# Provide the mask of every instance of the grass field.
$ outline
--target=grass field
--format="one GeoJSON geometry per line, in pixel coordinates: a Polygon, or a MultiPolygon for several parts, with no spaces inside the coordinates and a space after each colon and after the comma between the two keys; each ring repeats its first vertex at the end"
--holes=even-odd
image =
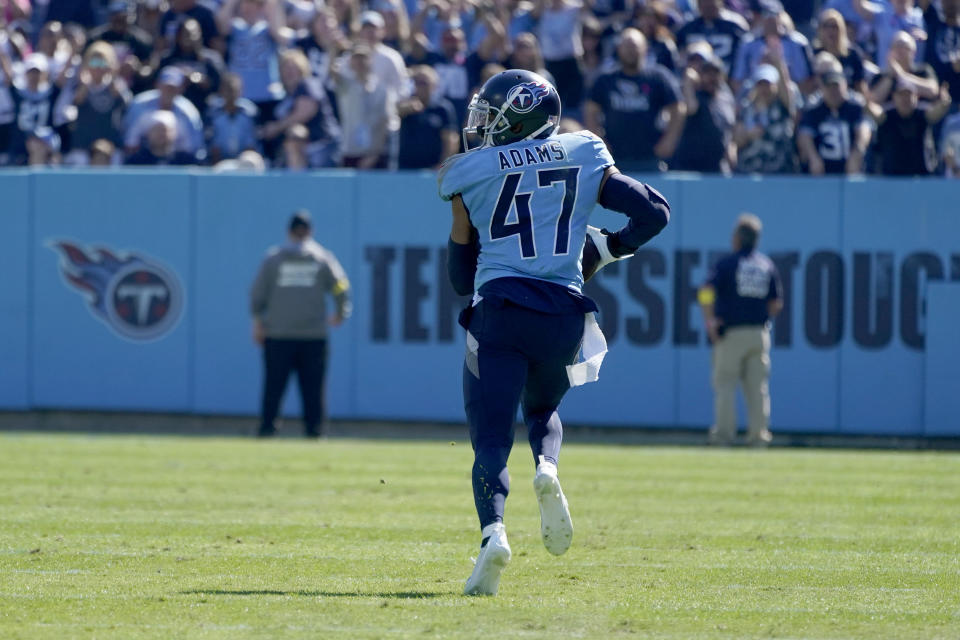
{"type": "Polygon", "coordinates": [[[560,468],[576,528],[573,548],[558,559],[541,546],[528,449],[515,447],[507,524],[514,555],[495,599],[460,596],[479,539],[470,489],[471,452],[466,442],[322,441],[0,434],[0,638],[32,640],[39,638],[495,638],[844,638],[897,639],[960,638],[960,455],[942,453],[567,446],[560,468]]]}

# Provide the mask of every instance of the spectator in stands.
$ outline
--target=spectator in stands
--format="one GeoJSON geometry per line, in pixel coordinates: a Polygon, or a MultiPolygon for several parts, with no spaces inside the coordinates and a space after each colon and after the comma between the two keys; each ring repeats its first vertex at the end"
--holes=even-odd
{"type": "Polygon", "coordinates": [[[423,0],[419,11],[413,17],[410,28],[411,34],[421,33],[427,38],[429,50],[436,50],[440,45],[440,40],[444,31],[450,28],[458,28],[462,22],[459,10],[459,3],[454,0],[423,0]]]}
{"type": "Polygon", "coordinates": [[[281,155],[277,163],[280,167],[293,171],[303,171],[310,167],[308,156],[308,146],[310,142],[309,130],[303,125],[297,124],[287,129],[283,141],[281,155]]]}
{"type": "Polygon", "coordinates": [[[647,39],[646,66],[661,65],[672,73],[676,73],[679,64],[676,44],[672,33],[668,25],[668,12],[666,6],[655,0],[648,3],[636,3],[633,24],[647,39]]]}
{"type": "Polygon", "coordinates": [[[846,25],[842,15],[837,11],[830,8],[821,12],[817,32],[817,37],[813,44],[815,54],[825,51],[831,53],[840,62],[849,87],[864,96],[868,96],[867,87],[865,77],[863,57],[855,45],[851,45],[848,39],[846,25]]]}
{"type": "Polygon", "coordinates": [[[421,169],[438,167],[441,162],[459,149],[460,141],[460,122],[457,118],[453,105],[437,92],[438,75],[434,69],[423,64],[409,68],[414,88],[412,97],[397,104],[401,120],[398,169],[421,169]]]}
{"type": "Polygon", "coordinates": [[[790,78],[798,84],[804,95],[810,94],[815,88],[815,80],[812,73],[813,67],[813,54],[807,39],[788,25],[789,16],[783,11],[779,0],[760,0],[760,10],[759,31],[747,36],[739,47],[732,75],[735,87],[739,89],[742,83],[751,76],[759,65],[769,61],[769,55],[784,59],[789,70],[790,78]]]}
{"type": "Polygon", "coordinates": [[[342,166],[366,169],[387,169],[389,161],[389,124],[391,117],[397,118],[394,94],[378,81],[372,70],[372,52],[368,45],[361,43],[354,45],[349,60],[349,68],[344,68],[342,59],[331,69],[335,82],[343,135],[342,152],[342,166]]]}
{"type": "Polygon", "coordinates": [[[165,110],[157,110],[144,115],[143,121],[147,132],[145,143],[135,152],[128,157],[126,164],[158,166],[163,165],[188,165],[197,162],[194,154],[177,150],[176,146],[178,134],[178,118],[173,112],[165,110]]]}
{"type": "Polygon", "coordinates": [[[554,79],[545,66],[537,38],[531,33],[522,33],[514,39],[511,53],[505,66],[511,68],[527,70],[539,74],[555,85],[554,79]]]}
{"type": "Polygon", "coordinates": [[[581,31],[581,39],[584,51],[582,61],[584,79],[585,95],[589,95],[589,91],[599,74],[611,72],[615,64],[613,60],[605,56],[603,44],[603,29],[599,21],[589,15],[584,15],[581,31]]]}
{"type": "Polygon", "coordinates": [[[860,174],[863,170],[864,155],[871,138],[871,128],[865,117],[865,110],[862,101],[851,99],[843,72],[832,71],[823,76],[822,100],[805,111],[800,122],[797,138],[797,143],[801,158],[811,175],[834,174],[860,174]]]}
{"type": "Polygon", "coordinates": [[[350,29],[352,25],[356,24],[360,13],[360,4],[352,0],[330,0],[326,4],[328,8],[332,10],[336,17],[338,24],[343,26],[344,29],[350,29]]]}
{"type": "Polygon", "coordinates": [[[153,37],[154,48],[161,49],[161,41],[162,33],[160,25],[166,6],[163,0],[140,0],[136,13],[136,26],[142,29],[153,37]]]}
{"type": "Polygon", "coordinates": [[[944,120],[941,130],[941,137],[940,141],[941,157],[944,169],[944,175],[949,178],[960,178],[960,113],[953,113],[944,120]]]}
{"type": "Polygon", "coordinates": [[[94,0],[48,0],[44,3],[34,2],[39,14],[43,9],[43,4],[46,4],[46,10],[43,16],[43,22],[75,23],[85,28],[91,28],[96,25],[96,12],[94,0]]]}
{"type": "Polygon", "coordinates": [[[405,6],[401,0],[378,0],[375,4],[376,11],[384,18],[384,36],[383,43],[396,51],[401,52],[406,50],[410,35],[410,26],[408,14],[405,6]]]}
{"type": "Polygon", "coordinates": [[[581,63],[583,55],[583,48],[580,35],[580,17],[583,7],[581,0],[536,0],[531,16],[537,21],[535,33],[539,41],[546,69],[552,76],[562,104],[567,113],[578,114],[583,97],[584,81],[581,63]]]}
{"type": "Polygon", "coordinates": [[[247,150],[242,152],[237,158],[224,160],[217,163],[212,167],[212,172],[233,172],[237,171],[261,173],[266,170],[266,164],[262,156],[257,152],[253,150],[247,150]]]}
{"type": "MultiPolygon", "coordinates": [[[[360,19],[360,29],[356,40],[366,44],[370,52],[371,70],[374,76],[392,96],[395,101],[409,96],[408,77],[405,64],[399,52],[384,44],[385,22],[381,14],[375,11],[364,11],[360,19]]],[[[396,131],[399,125],[399,120],[391,123],[390,131],[396,131]]]]}
{"type": "Polygon", "coordinates": [[[281,57],[280,70],[284,93],[284,97],[274,110],[274,119],[263,126],[260,133],[264,141],[271,141],[284,135],[294,125],[304,125],[308,128],[310,142],[307,150],[309,167],[317,168],[337,166],[341,134],[339,125],[333,113],[326,93],[317,81],[310,76],[310,67],[305,55],[296,48],[284,52],[281,57]]]}
{"type": "Polygon", "coordinates": [[[495,5],[489,5],[482,3],[477,7],[476,19],[482,28],[483,37],[479,42],[475,50],[468,54],[465,61],[468,78],[468,86],[471,87],[470,97],[473,93],[472,88],[481,86],[480,78],[483,68],[489,64],[499,64],[507,59],[510,42],[506,28],[495,5]]]}
{"type": "Polygon", "coordinates": [[[296,42],[296,47],[304,53],[310,63],[312,75],[318,78],[325,87],[328,81],[330,65],[342,52],[349,48],[350,43],[337,23],[334,13],[328,8],[319,9],[310,24],[310,31],[308,35],[296,42]]]}
{"type": "Polygon", "coordinates": [[[0,14],[0,24],[7,25],[29,22],[32,15],[31,0],[11,0],[5,3],[0,14]]]}
{"type": "Polygon", "coordinates": [[[941,88],[938,101],[928,107],[918,107],[917,90],[913,83],[905,81],[897,84],[893,93],[894,106],[884,112],[878,127],[875,151],[878,158],[879,172],[885,175],[914,176],[932,174],[936,168],[936,155],[932,127],[943,119],[950,107],[951,101],[949,91],[945,83],[941,88]]]}
{"type": "Polygon", "coordinates": [[[176,34],[181,24],[189,18],[195,19],[200,24],[204,47],[214,47],[219,34],[216,19],[212,10],[197,0],[169,0],[169,7],[159,20],[159,41],[157,45],[157,51],[162,54],[169,50],[176,38],[176,34]]]}
{"type": "Polygon", "coordinates": [[[669,167],[674,170],[729,174],[732,167],[736,165],[736,147],[733,142],[732,136],[736,118],[736,107],[733,95],[726,83],[724,62],[712,52],[707,58],[696,56],[690,59],[684,72],[682,91],[686,108],[686,117],[683,132],[674,156],[669,167]]]}
{"type": "Polygon", "coordinates": [[[89,157],[88,149],[96,140],[105,139],[116,145],[122,144],[121,129],[124,115],[132,97],[126,86],[117,76],[118,63],[113,46],[104,41],[97,41],[86,50],[73,95],[73,102],[77,110],[77,116],[71,127],[71,138],[72,150],[68,159],[70,164],[86,165],[89,157]]]}
{"type": "Polygon", "coordinates": [[[677,48],[682,51],[691,43],[700,40],[705,40],[710,44],[715,54],[722,59],[727,69],[732,69],[735,63],[737,50],[741,41],[749,30],[749,26],[744,18],[738,14],[723,8],[723,0],[698,0],[699,16],[683,25],[676,34],[677,48]]]}
{"type": "Polygon", "coordinates": [[[620,169],[627,171],[656,171],[660,169],[660,163],[672,157],[684,127],[685,107],[674,78],[661,65],[645,66],[646,54],[646,39],[637,29],[629,28],[624,30],[617,49],[620,67],[617,71],[599,76],[584,107],[585,124],[590,130],[604,138],[620,169]],[[666,128],[662,133],[658,125],[663,117],[666,121],[666,128]]]}
{"type": "Polygon", "coordinates": [[[211,100],[207,121],[209,125],[209,154],[211,162],[215,163],[225,159],[237,158],[244,150],[259,148],[256,136],[256,107],[252,102],[242,97],[242,81],[238,75],[227,73],[221,80],[219,95],[211,100]]]}
{"type": "Polygon", "coordinates": [[[35,167],[60,165],[60,155],[61,141],[57,133],[51,127],[40,127],[26,136],[27,165],[35,167]]]}
{"type": "Polygon", "coordinates": [[[877,3],[870,0],[852,0],[853,7],[862,18],[865,24],[869,26],[875,38],[875,48],[874,59],[878,61],[886,60],[889,48],[896,33],[903,31],[908,33],[917,43],[926,40],[926,36],[923,13],[919,8],[914,6],[913,0],[892,0],[877,3]]]}
{"type": "Polygon", "coordinates": [[[104,139],[98,139],[91,144],[88,151],[89,160],[88,165],[92,167],[108,167],[114,165],[114,157],[116,153],[116,146],[108,140],[104,139]]]}
{"type": "Polygon", "coordinates": [[[65,37],[64,28],[60,22],[55,21],[46,23],[40,31],[34,53],[42,56],[46,59],[49,78],[58,78],[69,66],[73,53],[73,49],[69,40],[65,37]]]}
{"type": "Polygon", "coordinates": [[[737,173],[764,174],[795,173],[798,168],[794,142],[796,101],[786,78],[771,64],[762,64],[755,70],[752,85],[740,109],[740,118],[734,129],[734,141],[738,148],[737,173]]]}
{"type": "Polygon", "coordinates": [[[153,51],[153,38],[143,29],[134,24],[136,12],[135,5],[126,0],[114,0],[107,6],[108,22],[103,25],[92,30],[89,34],[90,42],[104,41],[109,43],[113,46],[118,60],[123,61],[128,55],[132,54],[141,60],[149,59],[153,51]]]}
{"type": "Polygon", "coordinates": [[[206,156],[202,118],[192,103],[181,95],[185,79],[183,73],[174,66],[161,70],[154,90],[147,91],[135,96],[124,119],[124,145],[129,156],[141,145],[143,137],[155,122],[149,115],[157,111],[169,111],[175,115],[175,143],[176,151],[189,154],[198,162],[206,156]]]}
{"type": "MultiPolygon", "coordinates": [[[[601,39],[612,46],[612,39],[623,27],[629,23],[633,15],[636,0],[586,0],[585,4],[589,12],[596,18],[601,34],[601,39]]],[[[604,56],[610,52],[604,51],[604,56]]]]}
{"type": "Polygon", "coordinates": [[[494,9],[498,16],[499,20],[505,29],[508,42],[515,40],[521,33],[532,32],[536,26],[536,21],[532,15],[533,5],[525,0],[493,0],[494,9]]]}
{"type": "Polygon", "coordinates": [[[960,0],[941,0],[942,16],[931,0],[919,0],[920,7],[924,9],[924,16],[928,37],[925,47],[925,60],[933,67],[939,82],[947,82],[954,104],[960,104],[960,0]]]}
{"type": "Polygon", "coordinates": [[[184,73],[186,85],[183,95],[199,110],[205,110],[208,97],[218,90],[221,76],[225,67],[219,53],[203,46],[202,35],[199,24],[193,17],[181,22],[172,50],[160,62],[161,68],[175,66],[184,73]]]}
{"type": "Polygon", "coordinates": [[[455,112],[456,122],[464,122],[466,115],[467,105],[471,96],[469,80],[466,64],[466,40],[462,30],[457,28],[445,30],[441,38],[441,46],[437,56],[430,64],[436,72],[438,79],[437,89],[442,97],[446,98],[454,108],[455,112]]]}
{"type": "Polygon", "coordinates": [[[264,122],[271,117],[273,108],[281,96],[279,90],[278,53],[280,45],[284,40],[284,23],[278,0],[226,0],[216,17],[220,33],[227,37],[227,66],[229,71],[241,76],[245,97],[257,105],[260,121],[264,122]]]}
{"type": "Polygon", "coordinates": [[[15,125],[10,132],[7,151],[13,164],[22,164],[27,159],[26,139],[29,134],[43,127],[52,127],[54,108],[64,82],[63,74],[55,81],[50,80],[47,57],[40,53],[33,53],[27,56],[23,63],[24,80],[22,84],[8,81],[15,76],[12,62],[4,50],[0,46],[0,67],[7,82],[6,88],[11,98],[15,125]]]}
{"type": "Polygon", "coordinates": [[[872,100],[886,109],[892,107],[892,89],[899,83],[908,83],[913,84],[921,101],[930,101],[935,99],[939,92],[938,80],[935,71],[928,63],[916,61],[917,45],[915,40],[906,32],[901,31],[894,36],[889,48],[883,71],[871,80],[869,94],[872,100]]]}

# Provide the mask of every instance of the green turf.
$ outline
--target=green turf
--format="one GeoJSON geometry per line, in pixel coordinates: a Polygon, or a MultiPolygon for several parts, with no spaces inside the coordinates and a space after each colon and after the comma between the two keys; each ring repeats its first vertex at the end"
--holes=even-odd
{"type": "Polygon", "coordinates": [[[215,439],[0,434],[0,638],[351,638],[826,638],[913,639],[960,638],[960,455],[939,453],[567,446],[562,454],[561,475],[577,528],[572,549],[557,559],[541,545],[527,448],[515,448],[507,524],[514,555],[495,599],[460,596],[478,541],[470,487],[471,452],[466,442],[440,443],[215,439]]]}

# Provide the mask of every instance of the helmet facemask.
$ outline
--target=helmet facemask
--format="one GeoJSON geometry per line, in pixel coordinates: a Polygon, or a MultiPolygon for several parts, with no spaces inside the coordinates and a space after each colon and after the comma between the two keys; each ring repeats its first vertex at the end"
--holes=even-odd
{"type": "Polygon", "coordinates": [[[495,146],[493,136],[504,132],[511,126],[504,114],[508,104],[502,104],[499,108],[491,106],[488,101],[482,98],[475,93],[467,109],[467,122],[462,131],[464,150],[469,151],[489,146],[495,146]],[[482,142],[479,146],[471,147],[468,140],[468,135],[480,136],[482,142]]]}

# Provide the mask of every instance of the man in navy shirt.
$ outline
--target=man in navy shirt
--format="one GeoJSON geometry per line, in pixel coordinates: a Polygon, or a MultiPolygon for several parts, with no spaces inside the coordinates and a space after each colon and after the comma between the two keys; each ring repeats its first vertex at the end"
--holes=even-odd
{"type": "Polygon", "coordinates": [[[864,156],[872,135],[870,127],[865,117],[865,111],[863,101],[849,95],[845,77],[842,72],[829,72],[823,75],[822,100],[803,113],[798,131],[797,144],[800,156],[811,175],[834,174],[857,174],[862,172],[864,156]]]}
{"type": "Polygon", "coordinates": [[[410,68],[410,74],[415,89],[411,98],[398,104],[398,108],[401,118],[398,163],[399,169],[425,169],[437,167],[448,157],[457,152],[460,144],[457,119],[453,105],[444,97],[437,94],[438,74],[431,66],[417,65],[410,68]]]}
{"type": "Polygon", "coordinates": [[[723,0],[698,0],[698,6],[700,15],[682,26],[676,35],[678,49],[683,50],[691,43],[700,40],[705,40],[710,44],[715,55],[722,59],[727,69],[732,69],[736,58],[736,51],[743,37],[749,30],[748,23],[738,14],[723,8],[723,0]]]}
{"type": "Polygon", "coordinates": [[[770,404],[768,386],[770,363],[769,321],[779,313],[783,305],[780,278],[772,261],[756,249],[762,226],[759,218],[751,214],[743,214],[738,219],[732,239],[733,253],[721,259],[714,267],[707,281],[699,291],[698,299],[703,312],[708,335],[713,345],[713,384],[715,391],[715,422],[710,431],[710,443],[730,445],[736,436],[735,394],[738,382],[742,382],[748,417],[748,445],[765,447],[772,439],[769,427],[770,404]]]}
{"type": "Polygon", "coordinates": [[[585,125],[594,133],[602,137],[623,171],[658,171],[661,161],[672,157],[683,130],[686,111],[676,81],[664,67],[657,65],[644,67],[647,51],[646,37],[638,29],[628,28],[623,31],[617,50],[620,66],[619,70],[597,77],[585,106],[585,125]],[[663,133],[658,126],[662,112],[666,116],[667,124],[663,133]]]}

